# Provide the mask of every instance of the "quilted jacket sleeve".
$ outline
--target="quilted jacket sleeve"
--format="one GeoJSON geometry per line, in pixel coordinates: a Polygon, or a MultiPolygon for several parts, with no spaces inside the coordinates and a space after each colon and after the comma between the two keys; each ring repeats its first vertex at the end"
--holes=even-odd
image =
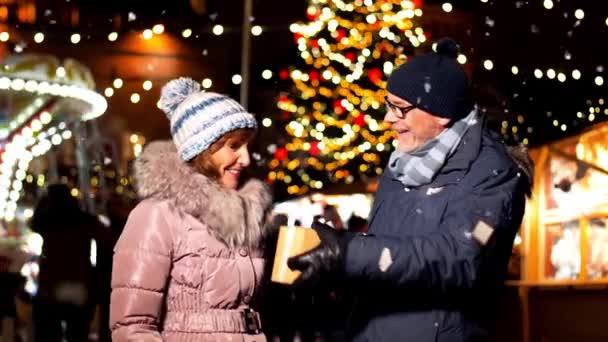
{"type": "Polygon", "coordinates": [[[513,240],[521,222],[525,205],[525,195],[519,178],[512,168],[474,184],[472,191],[463,191],[461,195],[451,201],[435,233],[417,236],[390,237],[384,236],[357,236],[348,244],[346,270],[348,278],[359,280],[368,286],[398,289],[426,289],[437,294],[448,294],[477,287],[488,281],[496,281],[503,276],[513,240]]]}
{"type": "Polygon", "coordinates": [[[159,329],[159,319],[163,307],[165,290],[171,267],[172,239],[170,227],[164,216],[166,210],[162,203],[147,201],[143,201],[131,212],[126,225],[115,247],[113,263],[111,304],[110,311],[110,327],[112,331],[112,340],[116,342],[137,341],[162,341],[159,329]]]}

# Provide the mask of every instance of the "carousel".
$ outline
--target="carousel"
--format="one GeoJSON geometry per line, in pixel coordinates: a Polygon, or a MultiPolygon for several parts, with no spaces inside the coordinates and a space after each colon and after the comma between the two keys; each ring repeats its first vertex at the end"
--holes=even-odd
{"type": "MultiPolygon", "coordinates": [[[[83,123],[101,116],[107,110],[107,103],[104,97],[95,91],[95,85],[91,71],[80,63],[71,59],[62,60],[48,55],[21,54],[8,56],[0,63],[0,275],[5,279],[22,279],[17,285],[9,285],[10,281],[0,281],[0,292],[4,294],[14,294],[15,287],[25,288],[26,292],[32,295],[36,293],[37,259],[41,252],[42,238],[28,229],[28,220],[32,217],[36,198],[46,183],[42,172],[35,177],[31,167],[55,147],[77,135],[73,130],[83,123]]],[[[3,301],[12,299],[3,297],[3,301]]]]}

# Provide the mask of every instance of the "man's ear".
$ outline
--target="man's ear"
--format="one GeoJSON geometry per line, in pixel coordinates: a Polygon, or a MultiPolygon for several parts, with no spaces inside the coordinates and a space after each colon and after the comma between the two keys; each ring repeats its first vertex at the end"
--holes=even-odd
{"type": "Polygon", "coordinates": [[[439,118],[436,118],[438,124],[445,128],[446,127],[448,126],[451,120],[452,119],[447,118],[443,118],[437,117],[439,118]]]}

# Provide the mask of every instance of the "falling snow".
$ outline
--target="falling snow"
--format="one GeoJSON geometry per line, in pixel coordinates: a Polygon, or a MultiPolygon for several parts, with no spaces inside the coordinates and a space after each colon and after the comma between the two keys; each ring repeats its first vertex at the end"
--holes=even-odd
{"type": "Polygon", "coordinates": [[[424,83],[425,92],[427,93],[431,93],[430,92],[432,88],[431,83],[427,81],[427,82],[424,83]]]}
{"type": "Polygon", "coordinates": [[[532,24],[531,27],[531,32],[534,34],[538,34],[540,32],[539,28],[536,24],[532,24]]]}

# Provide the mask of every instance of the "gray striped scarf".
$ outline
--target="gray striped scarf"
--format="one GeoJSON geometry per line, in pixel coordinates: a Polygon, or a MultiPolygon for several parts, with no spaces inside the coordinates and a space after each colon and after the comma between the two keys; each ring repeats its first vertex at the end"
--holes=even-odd
{"type": "Polygon", "coordinates": [[[437,173],[445,163],[448,157],[454,153],[464,135],[469,128],[477,123],[477,110],[475,108],[464,118],[456,122],[450,127],[446,129],[435,138],[426,143],[419,148],[411,152],[407,152],[396,150],[390,156],[388,167],[394,178],[400,181],[407,187],[418,187],[430,183],[437,173]]]}

